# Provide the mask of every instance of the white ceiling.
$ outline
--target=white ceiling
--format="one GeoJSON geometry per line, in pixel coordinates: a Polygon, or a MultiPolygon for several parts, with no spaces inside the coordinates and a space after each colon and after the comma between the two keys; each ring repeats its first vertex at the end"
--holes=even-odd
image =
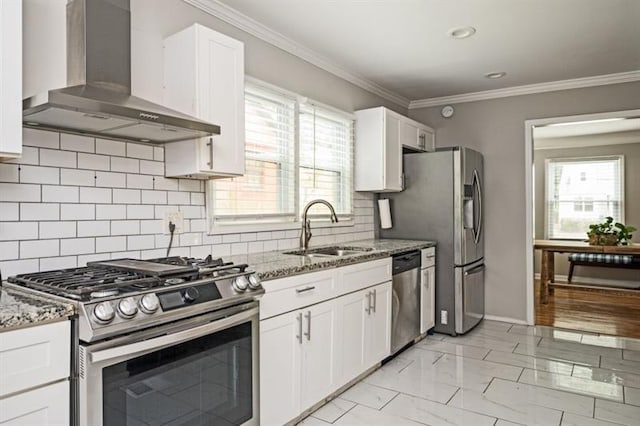
{"type": "Polygon", "coordinates": [[[340,68],[372,82],[409,100],[417,100],[518,86],[626,72],[640,70],[640,0],[353,0],[217,0],[254,20],[340,68]],[[461,40],[452,39],[446,34],[450,28],[473,25],[477,31],[473,37],[461,40]],[[504,70],[508,76],[497,80],[485,79],[482,74],[504,70]]]}

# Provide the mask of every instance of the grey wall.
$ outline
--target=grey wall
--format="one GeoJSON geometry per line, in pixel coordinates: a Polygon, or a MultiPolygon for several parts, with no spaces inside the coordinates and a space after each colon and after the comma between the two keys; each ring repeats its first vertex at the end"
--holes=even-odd
{"type": "MultiPolygon", "coordinates": [[[[625,207],[625,224],[631,225],[640,228],[640,179],[640,143],[635,144],[605,145],[606,146],[538,150],[534,150],[535,178],[535,237],[539,239],[545,239],[545,195],[546,191],[545,172],[545,160],[553,158],[565,158],[614,155],[624,155],[624,175],[625,189],[624,193],[625,207]]],[[[631,270],[604,268],[576,267],[574,274],[578,282],[580,278],[630,281],[638,280],[638,270],[631,270]]],[[[568,262],[565,255],[557,255],[555,269],[557,275],[568,275],[568,262]]],[[[640,234],[635,232],[633,242],[640,242],[640,234]]],[[[536,255],[535,272],[539,273],[540,267],[536,255]]]]}
{"type": "Polygon", "coordinates": [[[412,118],[427,123],[436,129],[437,146],[465,145],[479,150],[485,155],[485,200],[486,206],[485,227],[486,231],[485,250],[487,267],[486,282],[486,313],[490,315],[526,321],[525,226],[525,120],[623,110],[640,108],[640,82],[605,86],[553,92],[457,104],[454,117],[446,120],[440,116],[440,107],[434,107],[410,110],[409,114],[412,118]]]}

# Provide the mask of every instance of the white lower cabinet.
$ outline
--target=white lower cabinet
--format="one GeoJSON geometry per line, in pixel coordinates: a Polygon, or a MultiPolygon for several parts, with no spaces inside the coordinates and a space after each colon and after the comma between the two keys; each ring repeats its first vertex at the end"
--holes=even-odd
{"type": "Polygon", "coordinates": [[[68,426],[70,421],[69,414],[69,382],[66,380],[61,382],[56,383],[29,391],[17,394],[0,400],[0,425],[5,426],[31,426],[35,425],[68,426]]]}
{"type": "Polygon", "coordinates": [[[435,265],[421,270],[420,305],[420,334],[426,333],[430,329],[435,326],[435,265]]]}

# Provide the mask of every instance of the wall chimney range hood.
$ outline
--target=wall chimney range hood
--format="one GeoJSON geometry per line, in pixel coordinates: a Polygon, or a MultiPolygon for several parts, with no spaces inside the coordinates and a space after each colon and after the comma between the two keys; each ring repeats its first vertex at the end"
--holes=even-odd
{"type": "Polygon", "coordinates": [[[154,143],[164,143],[204,137],[220,133],[220,127],[131,95],[131,37],[129,0],[74,0],[67,4],[67,87],[53,90],[23,100],[23,125],[29,127],[84,134],[109,139],[121,139],[154,143]]]}

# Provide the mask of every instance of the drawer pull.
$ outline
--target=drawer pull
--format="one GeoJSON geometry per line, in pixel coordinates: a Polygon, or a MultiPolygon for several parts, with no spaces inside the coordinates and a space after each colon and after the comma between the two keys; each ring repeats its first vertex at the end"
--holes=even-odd
{"type": "Polygon", "coordinates": [[[307,286],[307,287],[300,289],[296,289],[296,293],[300,294],[301,293],[307,292],[315,289],[315,286],[307,286]]]}

